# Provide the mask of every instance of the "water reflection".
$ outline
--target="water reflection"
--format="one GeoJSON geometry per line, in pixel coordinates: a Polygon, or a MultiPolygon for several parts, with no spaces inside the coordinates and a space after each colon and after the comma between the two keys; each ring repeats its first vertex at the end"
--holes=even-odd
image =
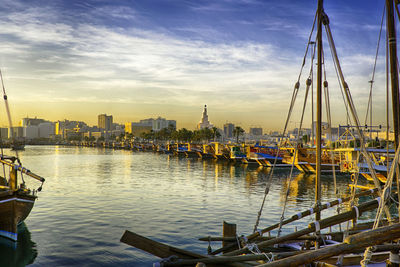
{"type": "MultiPolygon", "coordinates": [[[[128,229],[179,247],[203,253],[207,247],[200,241],[193,241],[197,236],[220,235],[221,223],[224,220],[237,223],[242,234],[248,234],[253,228],[270,175],[270,169],[255,166],[235,165],[210,159],[190,159],[160,154],[91,148],[57,147],[46,147],[29,147],[23,152],[24,164],[47,178],[44,191],[27,220],[28,225],[34,230],[32,234],[40,249],[37,259],[30,257],[36,266],[149,266],[159,259],[130,248],[118,242],[123,230],[128,229]]],[[[314,202],[314,176],[306,175],[296,172],[290,184],[287,178],[290,171],[276,169],[273,174],[271,185],[260,226],[268,226],[280,220],[283,197],[290,185],[288,216],[312,206],[314,202]]],[[[27,252],[6,251],[1,247],[0,266],[19,265],[15,264],[17,255],[28,254],[37,255],[36,247],[33,242],[27,252]]],[[[327,176],[322,179],[323,202],[335,198],[332,176],[327,176]]],[[[341,197],[348,191],[349,176],[339,176],[338,186],[341,197]]],[[[299,220],[295,226],[301,227],[308,225],[299,220]]],[[[28,259],[20,264],[28,264],[28,259]]]]}
{"type": "Polygon", "coordinates": [[[31,234],[25,224],[26,223],[22,223],[18,228],[18,239],[17,243],[4,238],[0,238],[0,266],[25,266],[33,263],[38,254],[36,247],[36,243],[31,240],[31,234]]]}

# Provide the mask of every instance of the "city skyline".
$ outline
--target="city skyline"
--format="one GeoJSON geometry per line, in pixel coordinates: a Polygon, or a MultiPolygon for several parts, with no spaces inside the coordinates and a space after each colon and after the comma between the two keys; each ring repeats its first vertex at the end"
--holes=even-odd
{"type": "MultiPolygon", "coordinates": [[[[177,120],[180,128],[194,129],[200,118],[203,107],[207,103],[211,122],[220,127],[228,121],[246,128],[258,126],[266,130],[282,130],[287,113],[290,97],[300,69],[316,7],[316,1],[270,1],[266,2],[254,0],[227,1],[141,1],[131,2],[121,1],[53,1],[49,3],[39,0],[26,2],[5,0],[0,8],[3,31],[0,35],[0,63],[15,125],[20,117],[28,116],[46,117],[50,120],[68,119],[86,121],[92,125],[96,124],[97,115],[104,113],[112,114],[118,123],[138,121],[142,118],[163,116],[177,120]]],[[[331,26],[344,71],[360,117],[364,116],[379,29],[379,25],[384,4],[376,1],[343,1],[325,1],[325,9],[331,20],[331,26]]],[[[378,102],[384,100],[384,63],[382,58],[378,63],[376,82],[381,87],[376,94],[378,102]]],[[[373,108],[377,118],[385,118],[383,104],[373,108]]],[[[340,105],[340,93],[332,93],[331,105],[340,105]]],[[[334,124],[344,123],[344,113],[338,113],[338,118],[334,118],[334,124]]],[[[7,126],[6,116],[2,116],[0,123],[7,126]]],[[[292,128],[296,127],[297,119],[293,119],[292,128]]],[[[328,80],[334,85],[335,76],[328,80]]]]}

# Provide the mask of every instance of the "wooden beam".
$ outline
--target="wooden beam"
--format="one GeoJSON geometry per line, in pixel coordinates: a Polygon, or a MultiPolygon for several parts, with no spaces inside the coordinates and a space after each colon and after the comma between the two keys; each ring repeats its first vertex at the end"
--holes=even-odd
{"type": "Polygon", "coordinates": [[[163,258],[167,258],[174,255],[178,256],[179,258],[188,259],[194,259],[205,258],[206,256],[181,249],[174,247],[158,242],[137,234],[129,231],[125,231],[120,241],[124,243],[135,247],[158,257],[163,258]]]}
{"type": "Polygon", "coordinates": [[[312,262],[319,261],[335,256],[342,254],[351,253],[356,250],[361,248],[365,248],[371,246],[394,240],[400,238],[400,224],[397,223],[392,225],[375,229],[373,230],[363,232],[346,238],[343,243],[336,245],[328,246],[324,248],[317,250],[308,252],[298,255],[290,257],[270,263],[259,265],[259,267],[276,267],[297,266],[311,263],[312,262]]]}
{"type": "MultiPolygon", "coordinates": [[[[236,238],[237,235],[236,230],[236,224],[231,224],[224,221],[223,222],[223,238],[230,237],[236,238]]],[[[222,247],[226,247],[228,245],[233,243],[225,240],[223,240],[222,243],[222,247]]],[[[235,241],[236,240],[232,241],[235,242],[235,241]]]]}
{"type": "MultiPolygon", "coordinates": [[[[167,258],[174,255],[181,259],[196,259],[200,259],[209,258],[209,256],[196,253],[185,250],[164,244],[150,239],[132,232],[126,230],[122,237],[121,237],[120,241],[124,243],[142,250],[158,257],[163,258],[167,258]]],[[[248,264],[236,262],[232,262],[225,266],[244,267],[249,267],[248,264]]],[[[219,265],[210,265],[206,267],[214,267],[219,265]]],[[[199,260],[195,262],[200,262],[199,260]]]]}

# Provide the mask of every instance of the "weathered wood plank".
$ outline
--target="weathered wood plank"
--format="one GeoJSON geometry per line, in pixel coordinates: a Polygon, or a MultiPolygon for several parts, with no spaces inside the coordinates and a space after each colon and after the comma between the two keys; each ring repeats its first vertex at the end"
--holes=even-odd
{"type": "Polygon", "coordinates": [[[147,252],[158,257],[163,258],[167,258],[174,255],[178,256],[180,258],[188,259],[192,259],[205,258],[206,256],[188,251],[171,246],[158,242],[137,234],[129,231],[125,231],[120,241],[126,244],[130,245],[147,252]]]}
{"type": "Polygon", "coordinates": [[[384,227],[383,227],[368,231],[353,235],[345,239],[343,243],[336,245],[330,246],[317,250],[308,252],[298,255],[290,257],[270,263],[259,265],[259,267],[276,267],[297,266],[323,260],[328,258],[342,254],[350,253],[357,249],[364,248],[375,245],[390,241],[395,239],[400,238],[400,224],[399,223],[384,227]]]}
{"type": "MultiPolygon", "coordinates": [[[[230,237],[236,238],[237,235],[236,230],[237,227],[236,224],[227,223],[226,221],[223,221],[223,238],[230,237]]],[[[223,240],[222,243],[222,247],[226,247],[228,245],[233,243],[225,240],[223,240]]],[[[234,240],[233,242],[235,242],[234,240]]]]}
{"type": "MultiPolygon", "coordinates": [[[[306,235],[316,231],[316,223],[310,223],[308,228],[300,230],[296,232],[283,236],[278,237],[271,240],[261,242],[257,243],[259,250],[269,246],[298,238],[298,237],[306,235]]],[[[353,208],[352,210],[347,212],[336,215],[319,221],[319,228],[322,229],[350,220],[358,215],[353,208]]],[[[377,207],[379,203],[376,199],[363,203],[358,206],[359,215],[366,211],[371,210],[377,207]]],[[[226,254],[231,256],[249,252],[247,248],[243,248],[238,250],[233,251],[226,254]]]]}
{"type": "MultiPolygon", "coordinates": [[[[196,253],[185,250],[164,244],[160,242],[155,241],[140,235],[126,230],[122,237],[121,237],[120,241],[124,243],[142,250],[158,257],[163,258],[167,258],[174,255],[182,259],[201,259],[208,258],[209,256],[196,253]]],[[[246,267],[250,266],[248,264],[242,263],[237,262],[233,262],[223,266],[246,267]]],[[[206,267],[211,267],[222,266],[220,265],[215,265],[213,264],[206,267]]],[[[194,260],[197,262],[192,265],[194,266],[200,260],[194,260]]]]}
{"type": "MultiPolygon", "coordinates": [[[[321,211],[330,207],[332,207],[341,203],[350,201],[353,197],[346,197],[346,198],[335,200],[328,203],[323,204],[319,207],[315,207],[312,212],[321,211]]],[[[302,212],[294,215],[291,217],[282,221],[282,226],[310,215],[313,214],[310,209],[307,210],[302,212]]],[[[262,232],[263,233],[266,233],[271,231],[279,227],[280,223],[279,222],[275,224],[263,229],[258,232],[254,232],[254,233],[247,236],[247,239],[250,241],[260,236],[262,232]]],[[[363,196],[376,194],[378,190],[377,188],[369,190],[363,191],[359,193],[354,196],[356,198],[363,196]]],[[[231,249],[235,245],[227,245],[229,246],[222,247],[212,252],[212,255],[216,255],[220,253],[231,249]]]]}

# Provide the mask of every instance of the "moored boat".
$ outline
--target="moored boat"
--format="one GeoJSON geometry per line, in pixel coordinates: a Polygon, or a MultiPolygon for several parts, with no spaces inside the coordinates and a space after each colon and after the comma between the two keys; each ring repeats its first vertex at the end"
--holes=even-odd
{"type": "Polygon", "coordinates": [[[22,176],[24,174],[39,181],[43,184],[45,179],[31,172],[27,169],[15,163],[17,159],[16,157],[9,157],[3,156],[0,161],[3,165],[3,168],[9,167],[9,177],[0,177],[0,235],[17,242],[18,236],[18,225],[24,221],[29,214],[33,207],[34,203],[37,198],[37,192],[41,191],[42,185],[36,190],[28,189],[22,176]],[[21,182],[18,178],[18,173],[21,177],[21,182]]]}

